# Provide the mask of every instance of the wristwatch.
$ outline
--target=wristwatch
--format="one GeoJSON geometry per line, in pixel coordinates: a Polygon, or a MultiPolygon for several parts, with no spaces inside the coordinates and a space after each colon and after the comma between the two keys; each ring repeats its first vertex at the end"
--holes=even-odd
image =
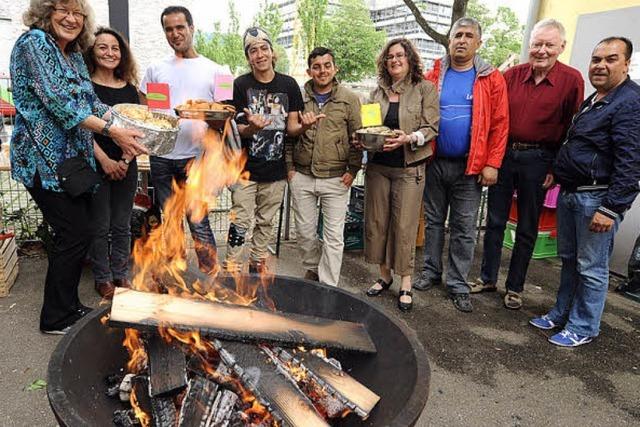
{"type": "Polygon", "coordinates": [[[110,136],[110,128],[112,124],[112,122],[111,121],[107,121],[100,133],[105,136],[110,136]]]}
{"type": "Polygon", "coordinates": [[[131,160],[128,159],[123,157],[122,159],[121,157],[121,161],[122,161],[126,164],[124,165],[129,165],[131,161],[131,160]]]}

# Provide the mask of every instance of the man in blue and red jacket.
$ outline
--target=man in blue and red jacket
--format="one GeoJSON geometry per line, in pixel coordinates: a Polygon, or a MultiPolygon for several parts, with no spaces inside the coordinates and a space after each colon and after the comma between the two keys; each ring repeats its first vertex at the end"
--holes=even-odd
{"type": "Polygon", "coordinates": [[[424,77],[438,87],[440,94],[440,112],[441,116],[439,133],[435,142],[434,159],[427,169],[425,191],[426,237],[424,267],[413,286],[416,290],[428,290],[433,284],[441,282],[445,222],[448,218],[450,233],[446,286],[454,306],[463,313],[472,311],[467,278],[472,263],[475,244],[477,214],[480,203],[482,187],[495,184],[505,151],[507,140],[509,121],[507,90],[504,78],[499,71],[481,59],[476,53],[481,45],[482,28],[475,19],[466,17],[458,20],[452,26],[448,54],[441,60],[436,61],[432,69],[424,77]]]}
{"type": "Polygon", "coordinates": [[[562,261],[560,284],[555,305],[548,314],[530,321],[532,325],[541,329],[551,329],[560,325],[564,330],[548,338],[550,342],[559,346],[574,347],[591,342],[598,333],[608,289],[610,256],[612,251],[614,235],[624,215],[640,191],[640,86],[629,79],[628,72],[633,46],[627,38],[611,37],[601,41],[594,49],[589,68],[589,78],[596,91],[584,102],[575,116],[566,141],[558,153],[553,169],[554,179],[561,184],[562,190],[558,203],[558,254],[562,261]]]}

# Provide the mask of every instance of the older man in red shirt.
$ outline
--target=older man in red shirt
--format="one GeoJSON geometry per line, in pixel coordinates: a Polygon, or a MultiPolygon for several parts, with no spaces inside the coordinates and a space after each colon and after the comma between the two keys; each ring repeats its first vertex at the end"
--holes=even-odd
{"type": "Polygon", "coordinates": [[[484,251],[480,278],[471,287],[471,292],[495,291],[500,263],[503,238],[513,192],[517,190],[518,220],[515,245],[512,254],[506,282],[505,307],[512,309],[521,309],[525,278],[537,236],[538,223],[546,189],[552,185],[553,179],[550,170],[557,151],[564,140],[572,118],[583,100],[584,82],[579,71],[556,60],[565,48],[565,31],[561,23],[552,19],[545,19],[534,26],[531,36],[529,51],[529,62],[509,69],[504,75],[507,85],[510,113],[509,139],[506,154],[499,172],[497,184],[489,188],[487,224],[484,240],[484,251]]]}

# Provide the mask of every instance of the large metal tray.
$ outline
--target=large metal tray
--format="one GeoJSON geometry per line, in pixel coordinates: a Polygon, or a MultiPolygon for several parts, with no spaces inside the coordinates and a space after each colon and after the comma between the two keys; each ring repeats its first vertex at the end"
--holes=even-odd
{"type": "Polygon", "coordinates": [[[227,110],[214,110],[192,109],[174,109],[175,113],[181,118],[188,119],[204,120],[209,121],[223,121],[233,116],[235,114],[231,111],[227,110]]]}
{"type": "Polygon", "coordinates": [[[134,120],[122,114],[121,110],[125,108],[148,109],[144,106],[135,104],[118,104],[112,107],[112,115],[111,119],[113,126],[138,130],[144,133],[144,137],[138,138],[138,142],[144,145],[149,151],[149,155],[160,156],[168,154],[174,149],[179,128],[178,125],[178,119],[169,115],[157,112],[151,112],[154,116],[163,118],[169,120],[174,125],[174,129],[161,129],[146,125],[142,122],[134,120]]]}

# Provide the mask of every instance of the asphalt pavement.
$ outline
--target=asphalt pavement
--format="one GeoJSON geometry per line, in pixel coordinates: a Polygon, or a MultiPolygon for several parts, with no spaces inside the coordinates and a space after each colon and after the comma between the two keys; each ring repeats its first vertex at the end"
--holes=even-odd
{"type": "MultiPolygon", "coordinates": [[[[554,260],[532,260],[524,294],[525,304],[521,311],[510,311],[502,307],[503,283],[499,283],[499,293],[472,295],[474,311],[468,314],[456,311],[442,287],[415,293],[413,312],[401,314],[396,306],[397,284],[389,292],[371,300],[403,320],[416,331],[428,354],[431,370],[430,395],[426,406],[417,426],[640,426],[640,304],[610,291],[602,323],[601,334],[593,343],[574,349],[564,349],[550,345],[546,340],[548,334],[528,326],[529,318],[544,313],[554,301],[558,283],[560,263],[554,260]]],[[[42,255],[20,258],[20,273],[9,297],[0,299],[0,426],[56,426],[55,419],[49,407],[45,391],[37,381],[45,379],[49,357],[60,338],[41,334],[38,330],[38,320],[47,261],[42,255]]],[[[365,264],[360,252],[346,252],[342,272],[341,287],[361,294],[377,278],[375,267],[365,264]]],[[[283,275],[300,276],[304,275],[295,243],[284,243],[276,271],[283,275]]],[[[82,302],[95,307],[99,304],[90,271],[85,270],[80,288],[82,302]]],[[[511,252],[505,250],[502,274],[511,252]]],[[[479,268],[477,255],[472,278],[479,268]]]]}

